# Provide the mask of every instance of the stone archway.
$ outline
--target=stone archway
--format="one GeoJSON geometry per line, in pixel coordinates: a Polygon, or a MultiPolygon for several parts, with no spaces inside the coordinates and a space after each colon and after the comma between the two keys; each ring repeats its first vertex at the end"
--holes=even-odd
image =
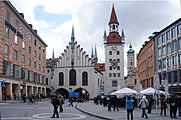
{"type": "Polygon", "coordinates": [[[69,93],[66,89],[62,88],[60,88],[56,90],[55,93],[56,95],[60,95],[60,94],[64,96],[64,98],[68,98],[69,97],[69,93]]]}
{"type": "Polygon", "coordinates": [[[80,88],[82,87],[75,89],[74,92],[79,92],[80,94],[80,98],[84,100],[89,100],[89,92],[84,88],[80,88]]]}

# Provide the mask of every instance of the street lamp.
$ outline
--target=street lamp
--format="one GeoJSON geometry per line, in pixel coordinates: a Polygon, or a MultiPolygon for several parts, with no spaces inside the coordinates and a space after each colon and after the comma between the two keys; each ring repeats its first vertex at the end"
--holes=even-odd
{"type": "Polygon", "coordinates": [[[82,91],[83,96],[84,95],[86,101],[86,90],[84,88],[82,91]]]}

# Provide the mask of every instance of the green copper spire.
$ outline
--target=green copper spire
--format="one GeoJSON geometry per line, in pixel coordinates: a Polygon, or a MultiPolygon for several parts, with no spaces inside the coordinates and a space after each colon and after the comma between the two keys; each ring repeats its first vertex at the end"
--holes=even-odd
{"type": "Polygon", "coordinates": [[[54,53],[54,49],[53,47],[52,59],[52,64],[53,66],[55,62],[54,53]]]}
{"type": "Polygon", "coordinates": [[[135,51],[132,49],[132,47],[131,43],[130,43],[128,52],[126,53],[130,54],[130,53],[134,54],[135,51]]]}
{"type": "Polygon", "coordinates": [[[97,55],[97,53],[96,46],[95,46],[94,59],[97,60],[98,60],[97,55]]]}
{"type": "Polygon", "coordinates": [[[73,45],[75,41],[74,30],[74,26],[72,26],[72,30],[71,37],[71,42],[73,45]]]}
{"type": "Polygon", "coordinates": [[[93,50],[93,45],[92,47],[91,57],[93,60],[94,55],[93,50]]]}

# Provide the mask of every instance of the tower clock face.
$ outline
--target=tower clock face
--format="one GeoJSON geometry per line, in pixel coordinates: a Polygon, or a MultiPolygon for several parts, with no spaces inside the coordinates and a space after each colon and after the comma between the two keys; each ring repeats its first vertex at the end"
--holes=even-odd
{"type": "Polygon", "coordinates": [[[118,64],[117,60],[115,59],[113,59],[111,64],[114,70],[115,68],[116,70],[116,68],[118,64]]]}
{"type": "Polygon", "coordinates": [[[113,49],[115,51],[117,48],[114,44],[112,47],[112,51],[113,49]]]}

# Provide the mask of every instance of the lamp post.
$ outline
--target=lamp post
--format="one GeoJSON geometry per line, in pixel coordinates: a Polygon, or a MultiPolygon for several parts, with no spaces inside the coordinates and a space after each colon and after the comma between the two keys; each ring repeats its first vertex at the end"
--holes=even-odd
{"type": "Polygon", "coordinates": [[[84,98],[86,101],[86,90],[84,88],[82,91],[82,95],[83,94],[85,98],[84,98]]]}

